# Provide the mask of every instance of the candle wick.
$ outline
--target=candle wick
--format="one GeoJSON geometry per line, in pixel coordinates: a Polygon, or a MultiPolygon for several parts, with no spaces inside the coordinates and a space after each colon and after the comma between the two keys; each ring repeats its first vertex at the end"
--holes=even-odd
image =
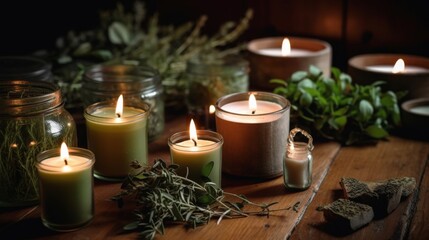
{"type": "Polygon", "coordinates": [[[191,139],[194,143],[195,148],[197,145],[197,141],[195,139],[191,139]]]}
{"type": "Polygon", "coordinates": [[[252,114],[255,114],[255,110],[254,111],[253,109],[252,114]]]}
{"type": "Polygon", "coordinates": [[[121,114],[120,113],[116,113],[117,118],[121,118],[121,114]]]}
{"type": "Polygon", "coordinates": [[[68,165],[68,163],[67,159],[64,159],[65,165],[68,165]]]}

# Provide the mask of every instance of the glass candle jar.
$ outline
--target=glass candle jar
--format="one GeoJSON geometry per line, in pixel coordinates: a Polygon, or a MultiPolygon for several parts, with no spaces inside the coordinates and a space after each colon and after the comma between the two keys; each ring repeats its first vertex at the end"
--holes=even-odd
{"type": "Polygon", "coordinates": [[[187,105],[189,113],[196,120],[198,125],[210,128],[206,123],[209,122],[208,118],[210,118],[209,111],[210,105],[214,106],[217,100],[221,97],[228,94],[248,91],[249,82],[248,75],[248,62],[239,56],[233,56],[231,55],[223,58],[207,60],[200,57],[191,59],[187,64],[186,77],[188,85],[187,98],[187,105]]]}
{"type": "Polygon", "coordinates": [[[66,148],[68,158],[61,153],[60,148],[48,150],[38,154],[37,159],[37,166],[40,183],[40,202],[42,223],[47,227],[53,230],[63,232],[76,230],[90,223],[93,218],[94,214],[93,169],[93,165],[95,161],[94,155],[90,150],[79,148],[66,148]]]}
{"type": "Polygon", "coordinates": [[[223,162],[222,171],[232,175],[249,177],[266,178],[273,178],[282,175],[282,167],[285,147],[289,130],[290,105],[289,101],[280,95],[268,92],[249,92],[247,93],[238,93],[227,95],[219,99],[216,104],[216,126],[217,132],[223,136],[225,142],[223,146],[223,162]],[[253,95],[256,104],[254,109],[250,109],[249,103],[252,98],[253,95]]]}
{"type": "Polygon", "coordinates": [[[195,142],[191,140],[189,132],[179,132],[172,135],[168,140],[172,162],[179,165],[178,174],[182,176],[186,176],[190,179],[198,183],[202,184],[205,182],[215,182],[220,188],[221,184],[222,160],[222,153],[223,137],[219,134],[215,132],[207,130],[200,130],[196,131],[197,139],[195,142]]]}
{"type": "Polygon", "coordinates": [[[313,142],[312,136],[305,131],[299,128],[295,128],[290,131],[288,139],[287,150],[284,159],[283,171],[284,173],[284,183],[286,188],[296,190],[302,190],[307,189],[311,185],[312,179],[312,164],[313,160],[312,151],[314,147],[312,142],[313,142]],[[297,133],[300,133],[309,140],[307,143],[303,142],[295,142],[294,138],[297,133]]]}
{"type": "Polygon", "coordinates": [[[15,80],[44,81],[53,82],[53,76],[51,70],[51,65],[44,61],[40,59],[35,57],[23,56],[2,56],[0,59],[0,80],[15,80]]]}
{"type": "Polygon", "coordinates": [[[86,121],[88,147],[95,155],[97,160],[94,167],[94,176],[100,179],[110,181],[123,181],[132,169],[131,162],[137,161],[142,165],[148,165],[148,144],[147,129],[149,110],[149,105],[141,100],[139,101],[125,101],[123,108],[122,114],[118,117],[116,113],[117,102],[99,102],[91,105],[86,108],[84,114],[86,121]]]}
{"type": "Polygon", "coordinates": [[[5,80],[0,82],[0,127],[0,207],[11,207],[32,205],[38,203],[38,180],[37,171],[35,167],[37,154],[42,151],[60,146],[62,142],[66,142],[70,146],[77,146],[77,140],[76,127],[72,116],[64,109],[60,89],[57,85],[43,81],[5,80]]]}
{"type": "Polygon", "coordinates": [[[145,65],[135,65],[127,63],[120,63],[97,65],[90,68],[86,71],[83,79],[82,88],[83,102],[86,107],[96,102],[115,100],[121,93],[125,99],[134,100],[142,100],[150,105],[150,112],[148,118],[148,129],[149,141],[153,141],[163,132],[165,123],[164,108],[163,89],[159,73],[154,69],[145,65]]]}

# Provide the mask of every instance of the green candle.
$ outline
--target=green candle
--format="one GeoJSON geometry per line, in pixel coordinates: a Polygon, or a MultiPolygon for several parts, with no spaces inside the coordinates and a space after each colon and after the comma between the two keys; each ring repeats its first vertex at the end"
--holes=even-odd
{"type": "Polygon", "coordinates": [[[216,183],[220,188],[221,184],[222,147],[223,141],[222,135],[208,130],[203,130],[195,131],[195,125],[191,125],[190,132],[180,132],[173,135],[169,138],[170,153],[172,162],[179,165],[178,174],[184,176],[186,176],[190,179],[198,183],[202,183],[206,181],[210,181],[216,183]]]}
{"type": "MultiPolygon", "coordinates": [[[[137,161],[143,165],[147,164],[148,150],[147,121],[149,106],[142,102],[132,102],[120,109],[108,102],[101,102],[86,107],[84,115],[86,120],[88,147],[95,154],[97,161],[94,167],[94,175],[98,178],[106,180],[119,181],[123,180],[128,174],[131,169],[130,164],[133,161],[137,161]]],[[[121,97],[119,98],[117,106],[122,105],[121,97]]]]}
{"type": "Polygon", "coordinates": [[[39,175],[40,189],[41,219],[44,225],[51,229],[58,231],[72,231],[86,225],[92,220],[94,213],[93,186],[93,178],[92,167],[94,163],[94,154],[88,150],[77,148],[70,148],[70,157],[65,157],[62,149],[60,157],[58,149],[47,150],[41,153],[37,156],[38,162],[37,167],[39,175]]]}

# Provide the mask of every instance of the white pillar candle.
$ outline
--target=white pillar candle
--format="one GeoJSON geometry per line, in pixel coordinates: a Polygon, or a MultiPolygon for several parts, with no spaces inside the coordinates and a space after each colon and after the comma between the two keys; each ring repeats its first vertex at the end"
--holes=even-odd
{"type": "Polygon", "coordinates": [[[193,121],[191,121],[190,132],[180,132],[173,135],[169,138],[168,142],[170,149],[171,158],[172,162],[179,165],[178,174],[182,176],[186,176],[190,179],[198,183],[202,183],[206,181],[210,181],[215,183],[221,187],[222,149],[223,139],[220,134],[207,130],[202,130],[196,131],[195,125],[192,125],[193,121]],[[207,175],[205,171],[211,172],[207,175]]]}
{"type": "Polygon", "coordinates": [[[117,115],[117,108],[109,102],[102,102],[91,105],[85,109],[84,115],[86,120],[88,147],[95,154],[97,161],[94,167],[94,175],[98,178],[111,181],[121,181],[128,175],[131,169],[130,164],[133,161],[137,161],[143,165],[147,164],[148,152],[147,119],[149,110],[149,106],[142,102],[128,102],[123,108],[121,113],[117,115]]]}
{"type": "Polygon", "coordinates": [[[40,189],[41,219],[44,225],[51,229],[58,231],[70,231],[78,229],[87,224],[92,220],[94,213],[93,186],[93,174],[94,154],[89,150],[78,148],[70,148],[68,151],[66,146],[65,148],[69,157],[64,157],[64,148],[65,144],[63,144],[61,155],[59,149],[47,150],[37,155],[38,162],[37,167],[39,175],[40,189]]]}
{"type": "Polygon", "coordinates": [[[286,142],[289,132],[289,124],[290,104],[286,99],[279,95],[273,93],[263,92],[253,92],[251,93],[238,93],[225,96],[218,100],[216,104],[216,121],[217,131],[224,137],[223,156],[223,171],[233,175],[269,178],[282,174],[282,160],[284,155],[286,142]],[[255,99],[256,107],[249,106],[249,96],[254,93],[255,99]]]}

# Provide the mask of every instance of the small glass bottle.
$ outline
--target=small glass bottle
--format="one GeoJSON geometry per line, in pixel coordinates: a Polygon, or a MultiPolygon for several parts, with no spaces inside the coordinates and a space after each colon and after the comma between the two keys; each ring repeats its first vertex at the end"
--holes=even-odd
{"type": "Polygon", "coordinates": [[[107,101],[112,101],[118,98],[121,93],[124,97],[125,101],[134,99],[143,101],[149,104],[151,110],[148,117],[148,131],[149,141],[153,141],[163,132],[165,123],[164,108],[163,88],[158,71],[137,61],[124,61],[119,63],[106,64],[96,65],[88,69],[84,74],[82,86],[82,99],[85,107],[98,102],[107,101]]]}
{"type": "Polygon", "coordinates": [[[295,128],[290,131],[288,142],[284,160],[283,170],[284,182],[286,188],[294,190],[304,190],[311,186],[312,179],[312,164],[313,160],[312,151],[314,149],[312,136],[304,130],[299,128],[295,128]],[[294,138],[297,133],[301,133],[305,137],[308,139],[308,142],[295,142],[294,138]]]}
{"type": "Polygon", "coordinates": [[[38,179],[36,167],[36,157],[39,152],[50,149],[59,147],[63,141],[70,146],[77,146],[77,136],[75,122],[69,112],[65,110],[59,87],[53,83],[43,81],[5,80],[0,82],[0,127],[0,207],[10,207],[25,206],[37,204],[39,199],[38,192],[38,179]]]}
{"type": "Polygon", "coordinates": [[[248,63],[246,60],[236,55],[230,55],[220,58],[208,59],[201,57],[194,58],[187,62],[186,78],[188,86],[187,89],[187,105],[188,111],[192,118],[197,120],[197,125],[203,126],[207,129],[214,128],[206,125],[209,123],[210,114],[209,110],[211,105],[215,105],[216,101],[223,96],[233,93],[244,92],[248,91],[249,82],[248,71],[249,73],[248,63]]]}

